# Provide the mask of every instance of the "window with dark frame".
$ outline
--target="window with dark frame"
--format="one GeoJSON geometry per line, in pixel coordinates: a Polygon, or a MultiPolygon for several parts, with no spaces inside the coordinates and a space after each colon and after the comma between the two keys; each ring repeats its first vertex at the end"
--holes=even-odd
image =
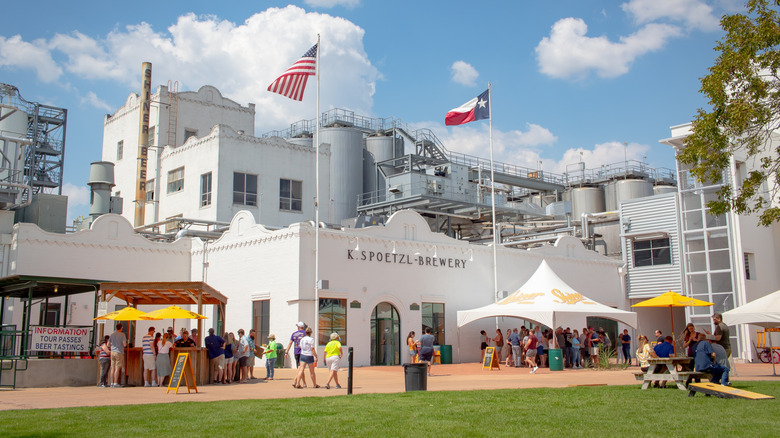
{"type": "Polygon", "coordinates": [[[168,176],[167,193],[173,193],[178,192],[183,190],[184,178],[184,166],[179,168],[175,169],[168,172],[168,176]]]}
{"type": "Polygon", "coordinates": [[[422,302],[422,328],[421,333],[423,333],[427,327],[431,328],[435,346],[436,345],[445,345],[445,307],[444,303],[428,303],[422,302]]]}
{"type": "Polygon", "coordinates": [[[280,201],[279,206],[280,210],[293,211],[299,212],[302,211],[302,182],[300,181],[285,179],[280,179],[280,201]]]}
{"type": "Polygon", "coordinates": [[[664,238],[639,240],[634,240],[633,245],[633,251],[634,267],[663,265],[666,264],[671,264],[671,256],[670,239],[668,237],[664,238]]]}
{"type": "Polygon", "coordinates": [[[233,203],[236,204],[253,206],[257,206],[257,175],[242,173],[238,172],[234,172],[233,185],[233,203]]]}
{"type": "Polygon", "coordinates": [[[318,345],[326,345],[330,340],[330,335],[334,332],[339,334],[343,345],[347,345],[346,299],[319,298],[319,312],[318,345]]]}
{"type": "Polygon", "coordinates": [[[201,175],[201,186],[200,207],[211,205],[212,185],[212,171],[201,175]]]}
{"type": "Polygon", "coordinates": [[[117,143],[116,154],[116,160],[122,160],[123,158],[123,140],[121,140],[117,143]]]}
{"type": "Polygon", "coordinates": [[[146,183],[145,200],[148,202],[153,202],[154,200],[155,182],[154,178],[146,181],[146,183]]]}
{"type": "Polygon", "coordinates": [[[265,344],[267,342],[270,331],[270,300],[260,300],[252,302],[253,316],[253,327],[257,334],[255,341],[257,345],[265,344]]]}

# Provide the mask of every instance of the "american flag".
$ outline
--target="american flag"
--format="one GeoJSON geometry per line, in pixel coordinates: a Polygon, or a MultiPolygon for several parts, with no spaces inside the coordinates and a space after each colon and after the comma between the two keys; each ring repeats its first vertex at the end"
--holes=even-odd
{"type": "Polygon", "coordinates": [[[303,96],[308,77],[316,74],[316,58],[318,43],[311,48],[304,55],[289,68],[269,86],[267,90],[284,96],[294,100],[301,101],[303,96]]]}

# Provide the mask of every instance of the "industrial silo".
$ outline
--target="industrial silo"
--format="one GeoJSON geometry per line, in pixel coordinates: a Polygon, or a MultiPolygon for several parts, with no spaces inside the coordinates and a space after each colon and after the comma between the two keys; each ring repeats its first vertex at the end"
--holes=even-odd
{"type": "Polygon", "coordinates": [[[616,208],[621,201],[640,198],[654,195],[653,190],[652,183],[643,179],[625,179],[623,180],[617,180],[615,188],[616,202],[616,208]]]}
{"type": "Polygon", "coordinates": [[[330,201],[332,206],[331,215],[328,220],[338,224],[344,219],[355,217],[357,213],[357,199],[363,190],[363,134],[357,129],[346,127],[321,128],[319,136],[320,144],[329,144],[331,152],[330,165],[330,201]]]}
{"type": "Polygon", "coordinates": [[[0,137],[4,138],[0,145],[3,158],[0,167],[0,181],[21,183],[23,179],[25,154],[24,148],[20,143],[12,140],[17,138],[23,140],[27,138],[28,122],[28,114],[24,111],[16,107],[8,105],[0,105],[0,137]]]}
{"type": "Polygon", "coordinates": [[[114,175],[114,163],[103,161],[92,162],[90,166],[90,171],[88,184],[91,189],[91,196],[90,215],[94,218],[110,212],[111,200],[111,189],[115,186],[114,175]]]}
{"type": "Polygon", "coordinates": [[[617,180],[611,180],[604,185],[605,205],[606,211],[615,211],[618,209],[617,196],[616,192],[617,180]]]}
{"type": "Polygon", "coordinates": [[[668,185],[655,185],[653,188],[653,194],[655,195],[659,195],[661,194],[677,192],[678,191],[676,186],[668,185]]]}
{"type": "Polygon", "coordinates": [[[572,188],[570,192],[572,213],[573,218],[580,218],[583,213],[596,213],[605,211],[605,197],[603,189],[600,187],[589,187],[580,187],[572,188]]]}
{"type": "Polygon", "coordinates": [[[391,135],[386,135],[383,133],[379,132],[366,138],[366,150],[370,153],[371,159],[364,161],[364,174],[369,177],[364,182],[364,191],[367,192],[381,191],[385,186],[385,179],[382,173],[376,167],[376,163],[388,160],[395,157],[395,138],[391,135]]]}

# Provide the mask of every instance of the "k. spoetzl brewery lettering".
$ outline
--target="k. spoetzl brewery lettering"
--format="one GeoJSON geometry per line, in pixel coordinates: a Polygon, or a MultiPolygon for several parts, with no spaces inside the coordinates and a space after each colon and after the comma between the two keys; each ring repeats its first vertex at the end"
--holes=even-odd
{"type": "Polygon", "coordinates": [[[353,249],[347,249],[347,259],[350,260],[383,263],[406,265],[429,266],[456,269],[465,269],[468,260],[464,259],[444,257],[437,257],[418,255],[413,255],[398,253],[365,250],[357,251],[353,249]]]}

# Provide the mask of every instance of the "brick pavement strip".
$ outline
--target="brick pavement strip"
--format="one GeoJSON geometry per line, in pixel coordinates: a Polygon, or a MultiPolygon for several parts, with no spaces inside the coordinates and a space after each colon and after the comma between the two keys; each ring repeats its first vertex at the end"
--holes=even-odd
{"type": "MultiPolygon", "coordinates": [[[[187,393],[186,387],[180,387],[178,394],[166,393],[166,388],[144,387],[111,388],[85,387],[29,388],[0,391],[0,410],[162,403],[193,401],[209,401],[337,396],[346,394],[347,373],[345,368],[339,375],[343,389],[325,389],[324,384],[327,379],[327,369],[317,368],[317,379],[322,388],[293,389],[291,385],[295,370],[289,369],[277,369],[274,381],[252,380],[248,384],[206,385],[198,388],[199,392],[187,393]]],[[[484,371],[478,363],[434,365],[433,374],[427,381],[429,391],[479,390],[546,387],[564,387],[580,385],[633,385],[640,386],[632,375],[639,367],[631,367],[626,370],[595,371],[591,370],[569,370],[553,372],[541,367],[536,374],[530,374],[528,368],[507,368],[502,366],[500,370],[484,371]]],[[[405,391],[405,383],[403,366],[387,367],[362,367],[354,369],[354,394],[377,393],[396,393],[405,391]]],[[[772,376],[771,364],[740,364],[736,365],[738,375],[731,380],[776,380],[780,378],[772,376]]],[[[259,366],[255,374],[264,374],[259,366]]]]}

